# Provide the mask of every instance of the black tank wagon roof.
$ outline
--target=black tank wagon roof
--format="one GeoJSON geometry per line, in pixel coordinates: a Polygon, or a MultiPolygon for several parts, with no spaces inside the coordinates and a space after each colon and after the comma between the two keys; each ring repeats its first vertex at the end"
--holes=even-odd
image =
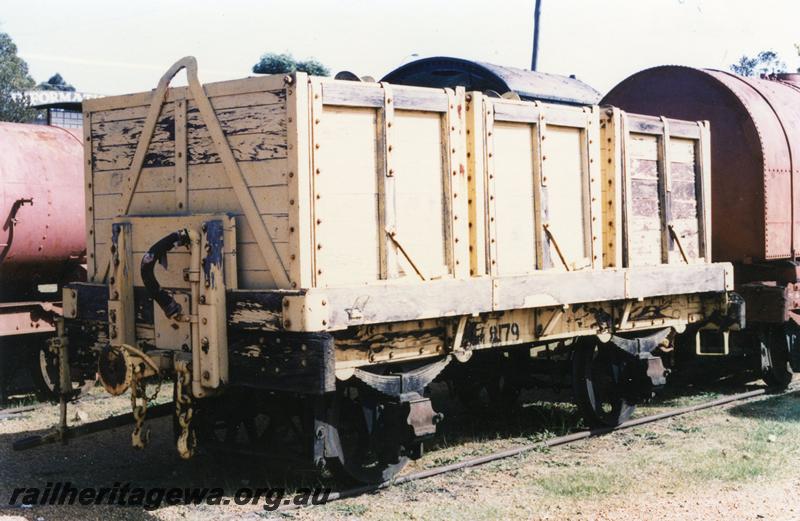
{"type": "Polygon", "coordinates": [[[494,91],[501,95],[510,92],[516,92],[523,100],[534,100],[573,105],[587,105],[596,104],[601,98],[601,93],[582,81],[572,77],[545,73],[451,57],[432,57],[417,60],[406,64],[386,74],[381,81],[397,84],[438,88],[464,86],[467,90],[494,91]]]}

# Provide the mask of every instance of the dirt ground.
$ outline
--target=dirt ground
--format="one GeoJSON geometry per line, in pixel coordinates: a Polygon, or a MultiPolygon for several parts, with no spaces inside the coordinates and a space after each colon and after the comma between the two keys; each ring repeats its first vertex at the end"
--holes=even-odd
{"type": "MultiPolygon", "coordinates": [[[[277,475],[248,458],[205,456],[185,462],[179,459],[174,448],[169,417],[151,421],[152,444],[143,452],[130,448],[130,428],[126,427],[74,440],[68,445],[51,445],[24,452],[12,452],[10,443],[28,434],[43,432],[57,421],[57,406],[0,418],[0,519],[45,521],[67,519],[205,519],[217,521],[231,519],[511,519],[559,520],[740,519],[800,520],[800,393],[793,393],[696,413],[549,450],[536,450],[513,458],[324,505],[292,510],[266,511],[262,505],[184,505],[145,510],[140,507],[88,506],[8,506],[13,490],[19,487],[45,487],[47,482],[66,481],[77,487],[110,487],[117,482],[143,487],[223,487],[227,498],[239,487],[279,487],[291,490],[303,485],[338,487],[337,483],[319,483],[301,475],[277,475]]],[[[558,435],[580,426],[573,406],[526,400],[511,412],[467,411],[455,401],[446,412],[450,425],[431,443],[425,456],[405,469],[405,473],[558,435]]],[[[70,410],[74,422],[93,421],[114,413],[127,412],[128,398],[110,398],[96,391],[70,410]]],[[[720,390],[665,396],[639,410],[640,416],[708,399],[719,394],[742,392],[743,386],[729,386],[720,390]]]]}

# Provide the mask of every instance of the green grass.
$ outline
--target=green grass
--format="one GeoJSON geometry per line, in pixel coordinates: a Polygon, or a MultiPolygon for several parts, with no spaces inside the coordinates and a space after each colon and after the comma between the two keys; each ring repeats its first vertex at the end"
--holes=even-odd
{"type": "MultiPolygon", "coordinates": [[[[389,520],[410,518],[443,520],[548,517],[555,519],[574,519],[594,510],[610,511],[629,500],[658,491],[668,491],[672,497],[690,500],[703,490],[722,490],[733,485],[739,488],[782,485],[800,464],[800,396],[791,394],[771,397],[726,408],[711,409],[549,450],[529,451],[521,455],[482,466],[388,489],[377,496],[343,501],[307,513],[333,517],[389,520]]],[[[578,424],[576,413],[571,405],[534,403],[519,408],[513,415],[499,416],[508,423],[490,426],[476,422],[475,436],[455,435],[451,439],[432,448],[419,465],[423,468],[443,464],[517,444],[537,442],[574,430],[578,424]]],[[[657,403],[658,408],[684,406],[717,397],[709,392],[698,396],[673,396],[657,403]]]]}
{"type": "Polygon", "coordinates": [[[674,394],[667,392],[652,399],[638,406],[636,412],[637,417],[644,416],[660,412],[667,408],[680,408],[699,404],[720,398],[722,395],[719,393],[704,391],[689,395],[674,394]]]}
{"type": "Polygon", "coordinates": [[[745,404],[729,409],[689,415],[649,427],[619,432],[601,441],[607,448],[600,453],[579,458],[558,449],[549,454],[549,458],[541,462],[542,470],[533,482],[544,499],[570,498],[577,500],[645,491],[660,479],[670,489],[691,489],[712,481],[724,483],[747,483],[756,480],[780,479],[800,464],[800,450],[794,441],[800,438],[800,400],[792,394],[745,404]]]}
{"type": "Polygon", "coordinates": [[[369,508],[365,505],[361,503],[337,502],[331,505],[330,509],[333,513],[346,516],[362,516],[368,512],[369,508]]]}
{"type": "Polygon", "coordinates": [[[725,482],[745,482],[768,474],[771,470],[770,462],[752,456],[745,452],[730,455],[721,451],[710,451],[701,458],[697,459],[685,470],[681,474],[693,482],[705,482],[713,480],[725,482]]]}
{"type": "Polygon", "coordinates": [[[630,486],[630,476],[622,474],[616,469],[590,468],[583,468],[573,467],[551,475],[547,475],[536,480],[536,485],[546,494],[554,496],[579,499],[593,497],[600,495],[612,495],[622,493],[630,486]]]}

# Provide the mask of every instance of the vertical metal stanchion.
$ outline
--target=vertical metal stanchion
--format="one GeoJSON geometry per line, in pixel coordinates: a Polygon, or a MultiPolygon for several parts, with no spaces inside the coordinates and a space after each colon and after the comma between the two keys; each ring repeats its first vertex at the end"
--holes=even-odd
{"type": "Polygon", "coordinates": [[[63,318],[57,319],[57,336],[55,340],[57,342],[59,365],[59,396],[60,412],[59,435],[62,443],[66,444],[67,418],[67,402],[71,393],[71,389],[72,385],[69,364],[68,347],[68,343],[64,335],[64,325],[63,318]]]}

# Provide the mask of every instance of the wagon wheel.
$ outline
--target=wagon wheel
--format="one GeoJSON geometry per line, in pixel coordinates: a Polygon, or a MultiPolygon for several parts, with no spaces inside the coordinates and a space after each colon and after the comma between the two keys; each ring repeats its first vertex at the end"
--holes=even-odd
{"type": "Polygon", "coordinates": [[[59,397],[59,362],[58,355],[50,351],[46,341],[42,342],[37,342],[33,349],[31,365],[31,374],[37,398],[41,401],[57,401],[59,397]]]}
{"type": "MultiPolygon", "coordinates": [[[[33,342],[31,356],[29,361],[31,378],[33,382],[36,396],[39,401],[49,401],[54,402],[59,400],[59,387],[60,383],[59,368],[59,357],[49,349],[48,343],[46,339],[33,342]]],[[[70,397],[75,398],[89,391],[94,384],[94,380],[88,379],[74,382],[70,397]]]]}
{"type": "Polygon", "coordinates": [[[573,352],[573,385],[575,402],[588,425],[594,427],[613,427],[629,419],[636,407],[625,399],[623,387],[625,383],[624,372],[626,361],[618,350],[612,346],[601,344],[596,341],[583,341],[577,343],[573,352]]]}
{"type": "Polygon", "coordinates": [[[256,449],[259,440],[270,427],[270,418],[256,413],[218,407],[214,407],[216,414],[212,414],[211,408],[200,406],[196,410],[196,415],[193,419],[198,442],[202,446],[209,448],[246,449],[256,449]]]}
{"type": "Polygon", "coordinates": [[[328,439],[338,456],[329,460],[332,470],[341,476],[362,483],[380,483],[392,479],[408,462],[398,431],[402,426],[393,421],[386,413],[379,397],[362,386],[349,385],[338,390],[333,404],[329,411],[329,423],[332,427],[328,439]]]}
{"type": "Polygon", "coordinates": [[[762,376],[767,385],[778,390],[785,390],[791,382],[794,374],[791,364],[791,352],[794,347],[793,344],[794,336],[787,326],[778,325],[768,326],[761,337],[762,349],[766,349],[766,354],[769,360],[769,367],[763,368],[762,376]]]}
{"type": "Polygon", "coordinates": [[[499,374],[482,381],[464,379],[456,381],[454,387],[459,400],[466,406],[471,407],[477,406],[482,407],[509,409],[515,406],[522,389],[509,375],[499,374]]]}
{"type": "MultiPolygon", "coordinates": [[[[232,453],[265,458],[269,460],[285,462],[305,461],[305,442],[307,438],[307,425],[303,407],[279,406],[276,400],[265,404],[249,401],[231,400],[220,397],[195,401],[191,425],[200,448],[212,452],[232,453]]],[[[176,419],[173,415],[173,428],[176,439],[181,432],[176,419]]]]}
{"type": "Polygon", "coordinates": [[[508,357],[500,352],[499,356],[486,356],[472,362],[478,366],[468,370],[453,381],[453,388],[458,399],[467,407],[486,407],[505,410],[513,408],[516,404],[523,387],[520,376],[520,368],[525,367],[525,361],[515,357],[508,357]]]}

